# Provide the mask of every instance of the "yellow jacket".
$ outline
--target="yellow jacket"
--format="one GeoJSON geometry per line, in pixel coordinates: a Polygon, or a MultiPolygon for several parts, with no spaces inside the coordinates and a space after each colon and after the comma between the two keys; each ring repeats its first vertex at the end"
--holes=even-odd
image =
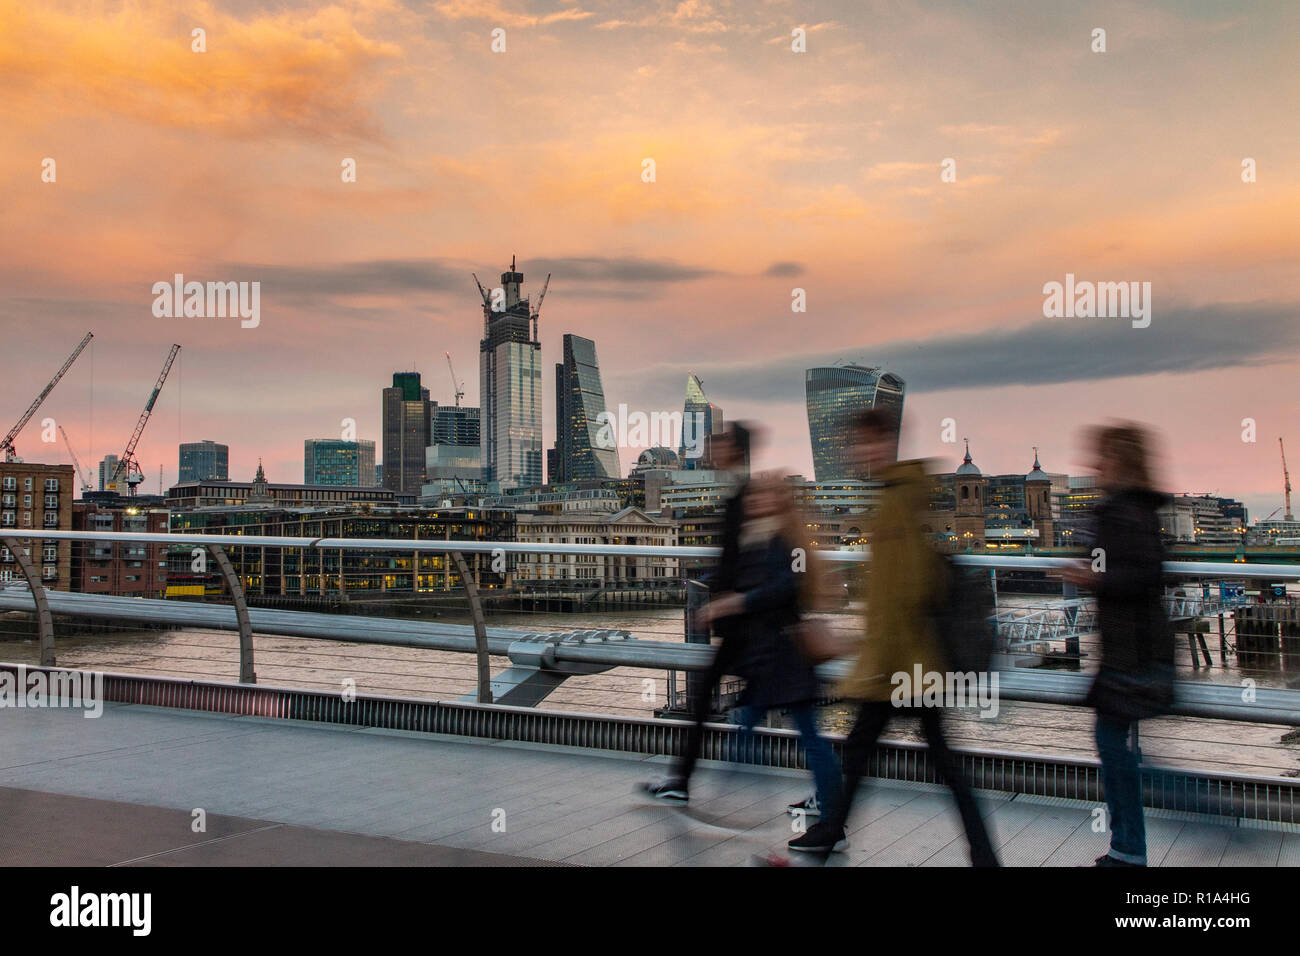
{"type": "Polygon", "coordinates": [[[893,688],[891,676],[902,671],[913,676],[914,665],[920,664],[922,672],[943,669],[931,622],[931,609],[937,596],[939,560],[920,525],[929,505],[930,482],[920,461],[897,462],[881,476],[885,483],[868,535],[871,557],[864,587],[860,582],[856,596],[866,601],[865,630],[856,664],[839,689],[843,697],[861,700],[889,700],[893,688]]]}

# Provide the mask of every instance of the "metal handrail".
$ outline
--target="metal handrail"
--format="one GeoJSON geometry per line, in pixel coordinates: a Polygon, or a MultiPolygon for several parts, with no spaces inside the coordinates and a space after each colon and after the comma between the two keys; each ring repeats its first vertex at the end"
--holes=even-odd
{"type": "MultiPolygon", "coordinates": [[[[92,540],[210,546],[215,540],[225,547],[287,547],[320,549],[525,554],[597,555],[639,557],[690,558],[717,558],[720,548],[649,545],[577,544],[526,542],[504,542],[446,539],[346,538],[203,534],[160,534],[133,532],[59,531],[36,529],[3,529],[6,537],[60,540],[92,540]]],[[[1262,563],[1166,561],[1163,568],[1167,574],[1183,576],[1242,577],[1300,580],[1300,565],[1262,563]]],[[[1005,556],[1005,555],[953,554],[953,561],[964,566],[1014,570],[1050,570],[1078,564],[1078,557],[1005,556]]],[[[819,558],[834,563],[869,563],[871,551],[841,551],[814,549],[819,558]]]]}

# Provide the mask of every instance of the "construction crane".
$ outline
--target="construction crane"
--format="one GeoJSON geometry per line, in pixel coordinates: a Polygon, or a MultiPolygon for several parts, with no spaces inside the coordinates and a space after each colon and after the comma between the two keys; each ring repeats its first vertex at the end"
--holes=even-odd
{"type": "Polygon", "coordinates": [[[161,372],[122,455],[117,463],[109,486],[115,491],[120,479],[124,478],[128,486],[129,494],[134,496],[138,485],[144,480],[143,472],[134,458],[135,449],[151,415],[155,403],[181,346],[173,344],[169,352],[161,372]]]}
{"type": "Polygon", "coordinates": [[[465,393],[463,389],[464,381],[458,382],[451,359],[449,350],[445,354],[450,374],[452,378],[455,397],[455,407],[459,408],[461,400],[465,393]]]}
{"type": "Polygon", "coordinates": [[[538,325],[541,307],[549,285],[551,274],[548,273],[542,289],[539,295],[536,307],[532,311],[530,316],[533,326],[532,332],[534,341],[540,341],[538,334],[538,325]]]}
{"type": "Polygon", "coordinates": [[[75,454],[73,447],[62,425],[58,427],[73,463],[81,485],[81,491],[83,494],[93,489],[87,480],[83,469],[79,460],[75,454]]]}
{"type": "Polygon", "coordinates": [[[484,305],[485,316],[491,311],[490,296],[488,292],[477,278],[476,273],[471,273],[480,292],[484,305]]]}
{"type": "Polygon", "coordinates": [[[1295,520],[1292,512],[1291,499],[1291,494],[1292,488],[1286,461],[1283,440],[1280,436],[1279,442],[1284,478],[1285,520],[1289,522],[1295,520]]]}
{"type": "Polygon", "coordinates": [[[34,415],[48,395],[62,378],[93,337],[93,333],[88,332],[62,366],[0,443],[6,461],[14,461],[16,457],[13,441],[34,415]]]}

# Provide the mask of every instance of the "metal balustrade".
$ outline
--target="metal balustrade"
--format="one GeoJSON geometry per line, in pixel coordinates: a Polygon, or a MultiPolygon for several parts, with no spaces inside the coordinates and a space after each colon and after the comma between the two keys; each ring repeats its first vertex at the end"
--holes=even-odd
{"type": "MultiPolygon", "coordinates": [[[[47,590],[32,573],[26,585],[0,588],[0,610],[36,611],[44,667],[54,666],[53,616],[235,631],[240,634],[240,684],[112,674],[108,699],[270,716],[632,750],[645,753],[674,753],[680,744],[680,722],[535,710],[535,705],[570,675],[602,673],[618,666],[694,674],[707,668],[712,655],[708,645],[645,640],[628,630],[577,628],[552,632],[487,626],[478,595],[469,587],[465,596],[474,623],[368,617],[249,607],[225,549],[243,547],[439,552],[451,555],[463,580],[473,583],[465,554],[567,554],[704,559],[718,554],[711,548],[435,540],[311,538],[80,531],[54,532],[35,530],[3,533],[11,551],[21,539],[66,539],[99,543],[132,542],[204,547],[214,556],[232,595],[232,605],[104,596],[47,590]],[[344,706],[336,693],[254,687],[253,634],[475,654],[477,693],[455,702],[360,695],[355,706],[344,706]],[[489,657],[506,658],[510,667],[493,677],[486,667],[489,657]]],[[[1296,781],[1177,770],[1148,778],[1148,805],[1172,809],[1190,809],[1296,823],[1296,781]]],[[[979,786],[1052,796],[1094,797],[1097,787],[1095,762],[991,751],[970,752],[962,756],[979,786]]],[[[1259,687],[1246,699],[1240,686],[1179,680],[1175,715],[1300,727],[1300,690],[1259,687]]],[[[1066,638],[1096,625],[1091,601],[1074,600],[1049,609],[1000,609],[998,618],[1008,650],[1066,638]]],[[[999,673],[1001,699],[1067,706],[1081,704],[1090,679],[1086,674],[1016,669],[1008,659],[999,673]]],[[[1165,569],[1174,576],[1284,581],[1300,579],[1300,565],[1172,562],[1165,569]]],[[[922,746],[898,742],[881,751],[875,773],[920,782],[934,777],[922,746]]],[[[1075,559],[1030,556],[956,555],[956,562],[985,569],[1050,570],[1075,559]]],[[[802,767],[802,756],[789,732],[764,729],[758,764],[802,767]]],[[[1186,616],[1224,611],[1215,602],[1187,593],[1171,596],[1171,610],[1186,616]]],[[[726,756],[732,736],[730,727],[713,726],[706,742],[706,755],[726,756]]],[[[820,552],[831,566],[869,562],[869,552],[820,552]]],[[[846,673],[848,662],[821,664],[820,675],[829,683],[846,673]]]]}

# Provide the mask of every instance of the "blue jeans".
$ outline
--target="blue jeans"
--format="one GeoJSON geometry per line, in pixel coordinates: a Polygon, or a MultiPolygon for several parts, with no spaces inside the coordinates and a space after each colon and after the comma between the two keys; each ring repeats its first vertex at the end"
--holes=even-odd
{"type": "Polygon", "coordinates": [[[1146,865],[1147,860],[1140,770],[1138,754],[1129,746],[1133,721],[1098,713],[1095,733],[1101,764],[1102,783],[1107,803],[1111,833],[1111,845],[1109,855],[1124,862],[1146,865]]]}
{"type": "MultiPolygon", "coordinates": [[[[817,730],[813,705],[809,703],[791,705],[788,709],[794,724],[800,735],[807,757],[807,762],[814,779],[819,803],[825,810],[834,807],[840,796],[842,776],[840,765],[829,742],[817,730]]],[[[743,706],[735,709],[734,718],[740,729],[735,739],[733,758],[734,762],[752,762],[755,742],[754,728],[766,713],[766,708],[743,706]]]]}

